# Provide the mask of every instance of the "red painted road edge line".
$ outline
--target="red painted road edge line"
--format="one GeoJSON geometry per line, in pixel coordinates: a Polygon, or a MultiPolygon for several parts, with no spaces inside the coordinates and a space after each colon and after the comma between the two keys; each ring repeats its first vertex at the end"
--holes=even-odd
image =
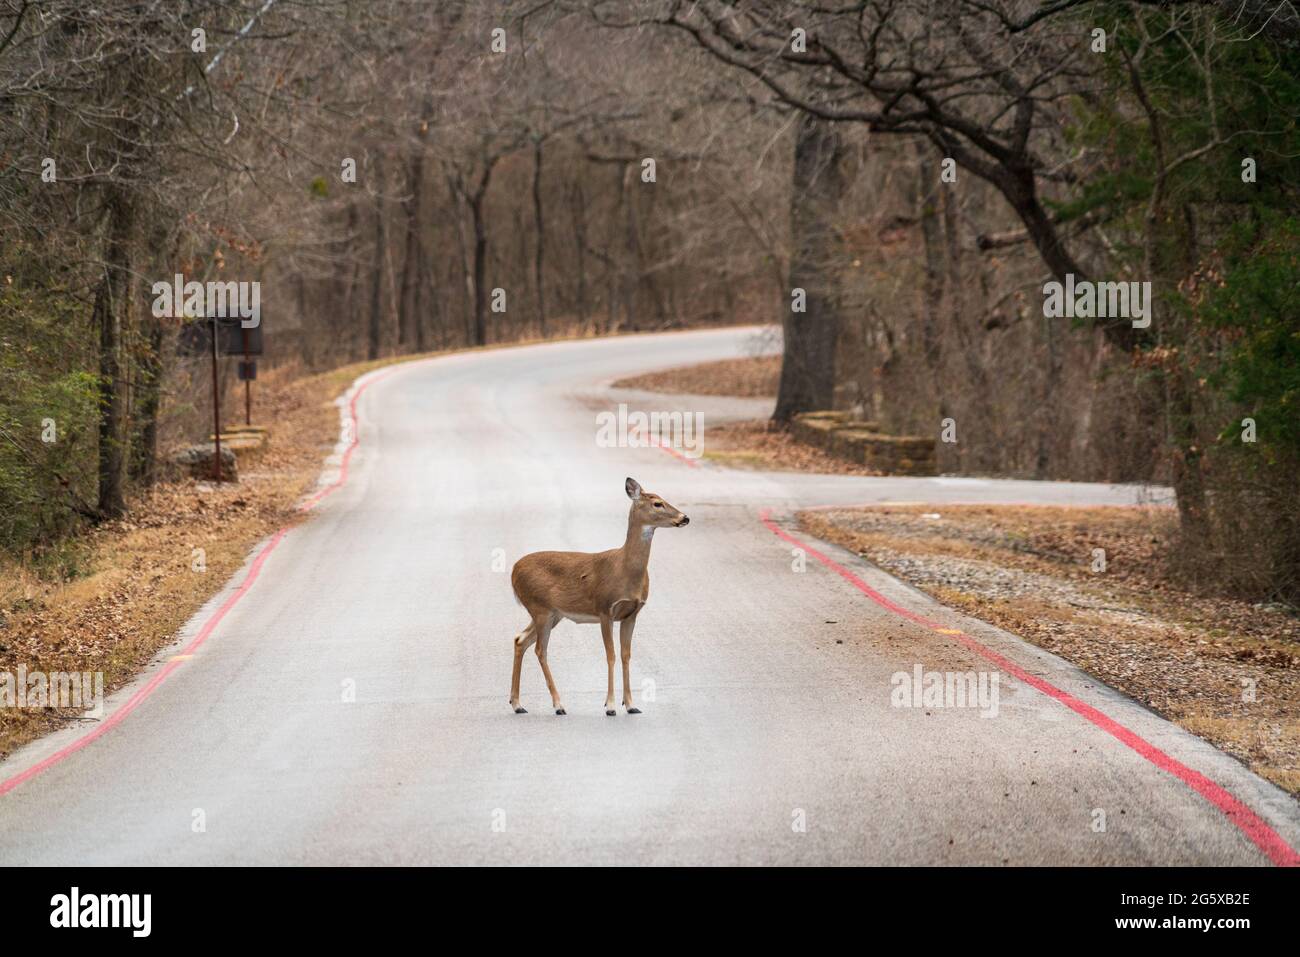
{"type": "Polygon", "coordinates": [[[647,445],[657,448],[666,453],[672,456],[680,462],[692,468],[699,468],[699,463],[693,459],[684,455],[668,444],[656,439],[648,434],[645,430],[637,429],[637,434],[643,438],[647,445]]]}
{"type": "Polygon", "coordinates": [[[387,370],[369,379],[354,391],[349,403],[349,414],[351,421],[351,440],[343,455],[340,465],[338,477],[334,482],[322,488],[298,507],[300,511],[307,511],[313,508],[345,483],[348,477],[351,458],[359,443],[359,421],[356,408],[357,402],[362,393],[372,384],[385,378],[402,367],[396,367],[387,370]]]}
{"type": "MultiPolygon", "coordinates": [[[[184,662],[173,657],[142,687],[94,729],[48,757],[7,779],[0,781],[0,796],[4,795],[85,747],[118,725],[146,699],[184,662]]],[[[255,583],[268,556],[278,546],[290,529],[286,526],[279,529],[256,555],[242,583],[207,620],[193,639],[178,655],[190,655],[206,641],[226,615],[255,583]]],[[[359,426],[356,409],[357,400],[369,385],[396,371],[395,367],[369,379],[355,390],[349,403],[352,436],[341,461],[339,475],[335,481],[321,489],[297,508],[301,511],[308,511],[343,485],[347,478],[350,460],[359,443],[359,426]]]]}
{"type": "Polygon", "coordinates": [[[698,462],[680,453],[675,449],[670,446],[656,443],[658,448],[674,457],[684,464],[692,468],[698,468],[698,462]]]}
{"type": "Polygon", "coordinates": [[[1045,680],[1029,673],[1003,656],[960,631],[915,613],[893,602],[873,589],[845,567],[791,535],[770,520],[771,508],[762,508],[759,512],[760,521],[776,536],[802,550],[839,575],[878,605],[896,614],[951,637],[1017,679],[1056,700],[1106,732],[1161,769],[1173,775],[1216,807],[1275,864],[1281,866],[1300,866],[1300,854],[1261,818],[1228,791],[1205,776],[1183,764],[1105,714],[1045,680]]]}

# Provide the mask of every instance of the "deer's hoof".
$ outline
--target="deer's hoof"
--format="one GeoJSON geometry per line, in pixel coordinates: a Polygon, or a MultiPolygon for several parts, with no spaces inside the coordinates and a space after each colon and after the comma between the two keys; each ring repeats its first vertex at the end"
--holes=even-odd
{"type": "Polygon", "coordinates": [[[519,714],[523,714],[527,713],[527,710],[521,706],[516,706],[513,713],[519,714]]]}
{"type": "Polygon", "coordinates": [[[638,714],[642,713],[639,708],[631,707],[627,709],[627,714],[638,714]]]}
{"type": "Polygon", "coordinates": [[[556,709],[556,715],[562,716],[567,714],[566,710],[562,708],[556,709]]]}
{"type": "Polygon", "coordinates": [[[607,708],[605,711],[606,716],[616,716],[616,711],[611,708],[607,708]]]}

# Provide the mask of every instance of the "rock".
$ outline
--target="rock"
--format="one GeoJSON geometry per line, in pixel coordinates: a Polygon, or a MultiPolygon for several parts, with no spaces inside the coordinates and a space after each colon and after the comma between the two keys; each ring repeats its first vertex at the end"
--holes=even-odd
{"type": "MultiPolygon", "coordinates": [[[[177,451],[170,458],[171,464],[187,475],[198,478],[210,478],[213,473],[214,445],[209,444],[198,444],[177,451]]],[[[231,481],[238,481],[237,461],[234,452],[223,445],[221,452],[221,462],[222,478],[231,481]]]]}

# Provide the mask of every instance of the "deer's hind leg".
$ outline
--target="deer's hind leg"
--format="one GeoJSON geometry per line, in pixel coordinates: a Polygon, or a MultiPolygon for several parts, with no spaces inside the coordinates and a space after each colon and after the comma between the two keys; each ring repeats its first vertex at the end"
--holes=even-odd
{"type": "Polygon", "coordinates": [[[535,617],[533,625],[536,635],[536,652],[548,689],[552,697],[556,715],[566,715],[567,712],[563,705],[548,665],[547,655],[550,633],[558,617],[548,611],[543,616],[535,617]]]}
{"type": "Polygon", "coordinates": [[[607,616],[600,616],[600,626],[607,659],[607,672],[608,676],[607,689],[607,696],[605,702],[605,712],[608,717],[616,715],[614,694],[615,690],[615,680],[614,673],[615,657],[612,622],[611,618],[607,616]]]}
{"type": "Polygon", "coordinates": [[[515,713],[520,714],[526,713],[526,709],[521,706],[519,701],[522,660],[524,653],[537,639],[535,624],[531,622],[523,631],[516,635],[513,643],[514,652],[510,704],[515,713]]]}

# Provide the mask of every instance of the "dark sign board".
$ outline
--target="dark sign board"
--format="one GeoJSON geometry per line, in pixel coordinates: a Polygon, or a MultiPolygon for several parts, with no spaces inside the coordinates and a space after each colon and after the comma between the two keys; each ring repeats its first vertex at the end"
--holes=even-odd
{"type": "MultiPolygon", "coordinates": [[[[238,318],[215,320],[218,330],[217,347],[220,354],[229,356],[238,355],[263,355],[262,325],[245,329],[238,318]]],[[[178,354],[185,356],[198,356],[210,354],[212,347],[212,331],[214,319],[191,320],[181,327],[178,343],[178,354]]]]}
{"type": "Polygon", "coordinates": [[[254,381],[257,377],[257,360],[247,360],[238,362],[238,381],[254,381]]]}

